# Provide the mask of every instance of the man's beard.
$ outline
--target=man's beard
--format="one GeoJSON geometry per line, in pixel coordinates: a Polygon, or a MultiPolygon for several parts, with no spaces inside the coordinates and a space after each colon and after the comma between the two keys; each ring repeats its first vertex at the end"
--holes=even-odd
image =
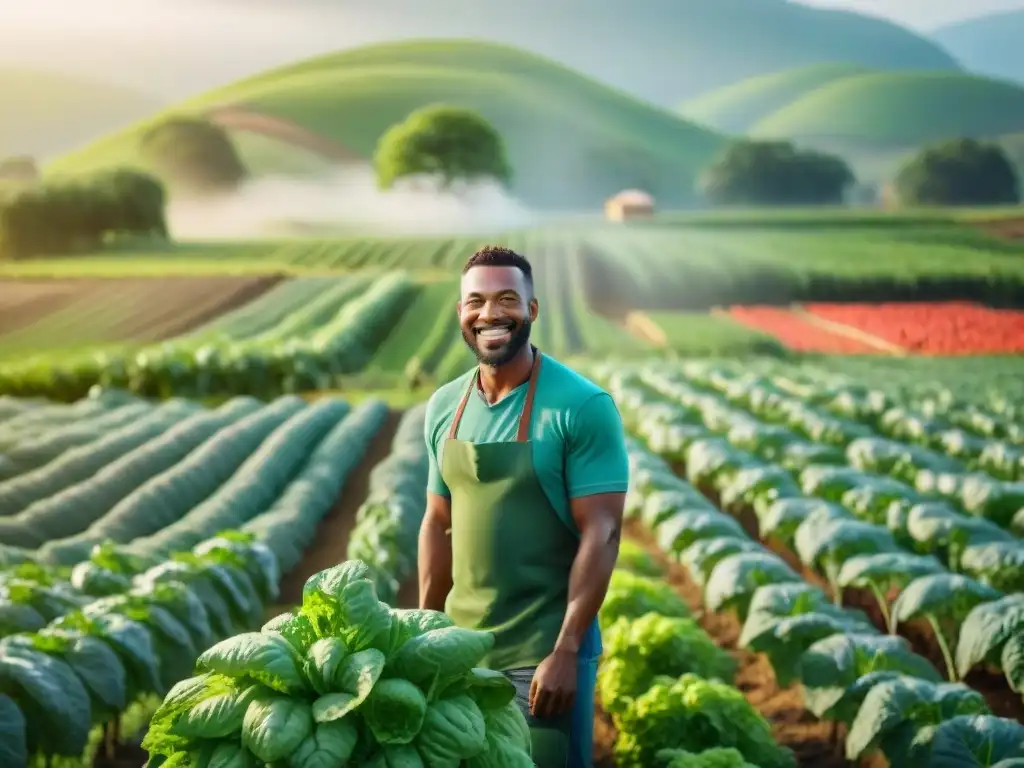
{"type": "Polygon", "coordinates": [[[523,348],[529,341],[531,330],[531,323],[530,319],[525,319],[513,332],[509,341],[503,346],[496,349],[482,349],[479,345],[479,339],[474,330],[462,333],[464,341],[474,354],[480,364],[495,367],[503,365],[511,361],[523,348]]]}

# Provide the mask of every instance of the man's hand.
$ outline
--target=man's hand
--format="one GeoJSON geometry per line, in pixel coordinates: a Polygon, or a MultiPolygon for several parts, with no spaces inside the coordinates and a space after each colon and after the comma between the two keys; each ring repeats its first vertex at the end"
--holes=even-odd
{"type": "Polygon", "coordinates": [[[530,713],[537,718],[548,718],[562,714],[570,710],[574,703],[577,684],[577,654],[573,651],[556,649],[538,666],[532,681],[529,695],[530,713]]]}

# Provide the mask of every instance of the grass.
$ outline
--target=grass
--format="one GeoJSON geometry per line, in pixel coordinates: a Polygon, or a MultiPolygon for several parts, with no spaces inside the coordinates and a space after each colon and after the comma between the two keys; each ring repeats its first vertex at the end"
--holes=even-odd
{"type": "MultiPolygon", "coordinates": [[[[295,122],[369,158],[381,133],[415,109],[438,101],[474,108],[495,124],[505,138],[516,175],[515,192],[533,204],[597,203],[620,189],[640,182],[620,166],[640,165],[656,176],[648,186],[683,199],[691,197],[693,175],[721,148],[723,140],[718,134],[690,123],[667,110],[641,102],[551,61],[516,49],[492,43],[464,41],[423,41],[380,44],[315,58],[253,77],[194,98],[164,113],[198,113],[221,104],[242,104],[250,109],[295,122]]],[[[82,173],[115,164],[141,164],[137,151],[138,137],[150,119],[105,137],[52,163],[47,172],[56,175],[82,173]]],[[[264,173],[280,171],[269,152],[267,164],[253,170],[264,173]]]]}
{"type": "Polygon", "coordinates": [[[663,335],[665,348],[674,354],[692,356],[728,356],[752,354],[787,354],[781,344],[771,336],[746,327],[727,317],[691,312],[654,312],[645,314],[647,318],[663,335]]]}
{"type": "Polygon", "coordinates": [[[72,75],[14,66],[0,66],[0,157],[18,154],[46,155],[64,151],[91,137],[115,130],[131,120],[138,120],[159,107],[157,99],[129,89],[72,75]]]}
{"type": "Polygon", "coordinates": [[[1024,86],[967,74],[936,72],[874,72],[842,78],[812,90],[756,122],[750,129],[751,135],[763,137],[783,137],[798,140],[838,140],[871,148],[907,147],[958,136],[994,137],[1024,129],[1024,86]]]}
{"type": "Polygon", "coordinates": [[[869,71],[867,67],[849,63],[818,64],[755,76],[718,89],[683,103],[677,110],[685,117],[729,133],[743,133],[759,120],[786,106],[798,98],[825,85],[869,71]]]}

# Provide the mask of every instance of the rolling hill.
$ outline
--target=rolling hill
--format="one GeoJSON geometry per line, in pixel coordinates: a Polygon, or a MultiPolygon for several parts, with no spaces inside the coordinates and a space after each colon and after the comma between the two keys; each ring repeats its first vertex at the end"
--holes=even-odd
{"type": "Polygon", "coordinates": [[[808,145],[869,151],[876,150],[887,151],[916,148],[926,143],[961,136],[992,138],[1024,129],[1024,88],[1010,83],[970,75],[943,73],[890,73],[861,74],[837,80],[810,91],[755,123],[749,133],[759,137],[786,137],[808,145]]]}
{"type": "Polygon", "coordinates": [[[813,65],[757,76],[720,88],[682,104],[678,110],[683,116],[727,133],[745,133],[756,122],[816,89],[844,78],[869,72],[869,68],[857,64],[832,63],[813,65]]]}
{"type": "MultiPolygon", "coordinates": [[[[619,0],[518,0],[436,0],[427,4],[396,0],[290,0],[286,3],[249,0],[182,0],[176,3],[136,0],[110,21],[97,12],[89,22],[91,44],[70,51],[66,41],[75,28],[65,19],[63,31],[53,21],[25,31],[0,23],[0,51],[22,61],[60,61],[66,67],[160,91],[175,101],[262,70],[320,53],[412,38],[477,39],[506,44],[544,56],[641,98],[668,106],[749,77],[817,63],[847,61],[884,69],[958,69],[956,62],[936,43],[889,21],[854,13],[806,6],[789,0],[637,0],[626,5],[619,0]],[[180,41],[189,40],[187,54],[180,41]]],[[[75,0],[81,12],[96,0],[75,0]]]]}
{"type": "Polygon", "coordinates": [[[942,45],[970,71],[989,76],[1024,83],[1024,9],[988,14],[938,28],[931,33],[930,37],[942,45]]]}
{"type": "MultiPolygon", "coordinates": [[[[204,113],[219,107],[232,106],[290,121],[346,147],[361,158],[370,158],[380,133],[415,109],[430,103],[442,102],[474,108],[494,123],[505,137],[516,174],[513,190],[530,204],[548,207],[592,206],[626,186],[642,186],[666,202],[690,199],[693,177],[722,146],[722,137],[660,108],[639,101],[541,57],[496,44],[465,41],[415,41],[372,46],[311,59],[252,77],[183,103],[165,113],[204,113]]],[[[159,114],[59,159],[47,171],[53,174],[75,174],[115,164],[142,164],[135,152],[140,131],[159,118],[159,114]]],[[[264,150],[255,174],[281,172],[272,154],[264,150]]]]}
{"type": "Polygon", "coordinates": [[[0,156],[22,155],[45,156],[63,151],[143,117],[161,105],[157,100],[132,90],[78,77],[27,68],[0,66],[0,156]]]}

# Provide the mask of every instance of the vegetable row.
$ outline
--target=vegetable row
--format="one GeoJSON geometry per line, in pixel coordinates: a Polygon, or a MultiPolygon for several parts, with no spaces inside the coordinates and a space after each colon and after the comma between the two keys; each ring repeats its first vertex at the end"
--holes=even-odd
{"type": "Polygon", "coordinates": [[[145,396],[168,398],[174,396],[196,397],[249,393],[260,397],[336,388],[343,377],[363,369],[419,287],[406,272],[387,272],[374,279],[352,278],[283,318],[277,326],[249,338],[232,339],[217,335],[207,339],[186,337],[134,351],[98,352],[71,358],[33,358],[0,366],[0,394],[24,397],[45,397],[64,402],[80,399],[94,386],[120,388],[145,396]]]}
{"type": "MultiPolygon", "coordinates": [[[[705,607],[714,611],[734,612],[742,623],[741,645],[767,655],[782,686],[797,680],[802,686],[806,707],[818,717],[847,725],[846,753],[851,760],[880,748],[893,764],[936,765],[981,765],[980,756],[987,750],[1003,751],[1004,757],[1024,757],[1024,726],[991,715],[982,695],[960,683],[946,683],[928,660],[913,653],[905,638],[880,633],[863,612],[842,608],[822,590],[806,582],[785,560],[750,538],[735,519],[719,511],[696,489],[676,476],[665,462],[634,446],[633,484],[627,510],[654,531],[662,548],[676,557],[703,590],[705,607]],[[949,762],[950,744],[956,744],[956,762],[949,762]]],[[[817,545],[804,549],[804,555],[829,553],[829,535],[819,526],[830,517],[810,514],[797,527],[797,536],[817,545]]],[[[1007,612],[994,600],[967,611],[967,622],[981,624],[1007,612]]],[[[637,402],[638,390],[629,390],[627,417],[646,416],[644,404],[637,402]]],[[[907,601],[920,607],[932,604],[918,597],[907,601]]],[[[955,602],[948,593],[943,601],[955,602]]]]}

